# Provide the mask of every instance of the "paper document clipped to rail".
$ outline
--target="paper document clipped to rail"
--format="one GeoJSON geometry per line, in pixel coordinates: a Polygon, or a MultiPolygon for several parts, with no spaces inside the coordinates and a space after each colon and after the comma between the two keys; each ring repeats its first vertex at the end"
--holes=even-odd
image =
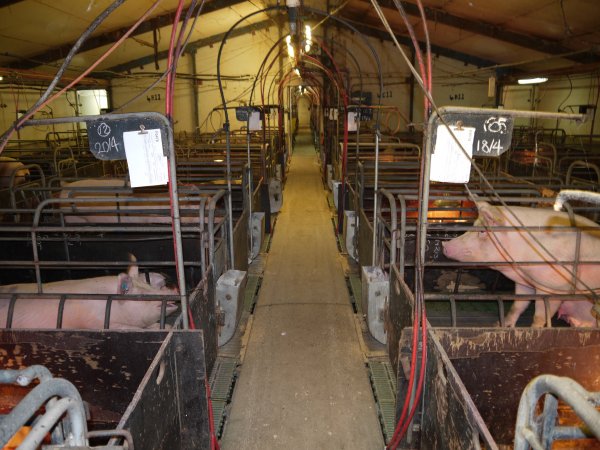
{"type": "Polygon", "coordinates": [[[348,126],[348,131],[351,132],[356,132],[357,130],[357,112],[348,112],[348,116],[347,120],[348,126]]]}
{"type": "Polygon", "coordinates": [[[262,123],[260,115],[260,111],[251,111],[249,117],[249,122],[248,127],[250,131],[258,131],[262,130],[262,123]]]}
{"type": "Polygon", "coordinates": [[[123,138],[130,177],[131,187],[138,187],[158,185],[165,185],[168,181],[168,158],[164,156],[160,129],[150,129],[150,130],[123,132],[123,138]]]}
{"type": "MultiPolygon", "coordinates": [[[[435,181],[453,183],[465,183],[469,181],[471,168],[471,163],[450,133],[445,125],[439,125],[437,129],[437,136],[433,153],[431,157],[431,163],[430,180],[435,181]]],[[[472,158],[475,127],[464,127],[450,126],[450,128],[468,155],[472,158]]]]}

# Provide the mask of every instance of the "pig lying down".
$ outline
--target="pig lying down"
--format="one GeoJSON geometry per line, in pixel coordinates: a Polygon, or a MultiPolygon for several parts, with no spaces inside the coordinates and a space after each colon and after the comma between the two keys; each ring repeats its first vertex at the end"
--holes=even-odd
{"type": "Polygon", "coordinates": [[[0,187],[7,187],[11,186],[11,178],[12,180],[12,187],[17,186],[26,182],[30,174],[29,170],[21,162],[9,157],[0,156],[0,187]]]}
{"type": "MultiPolygon", "coordinates": [[[[131,265],[127,272],[114,276],[106,276],[76,280],[67,280],[43,284],[43,293],[48,294],[82,294],[80,298],[68,299],[65,303],[62,328],[103,329],[106,301],[102,299],[86,300],[84,294],[117,294],[137,298],[148,295],[178,295],[177,289],[167,288],[165,279],[162,275],[155,273],[149,274],[149,284],[144,275],[140,275],[136,265],[131,265]]],[[[160,318],[162,302],[158,300],[152,301],[140,301],[116,299],[111,304],[110,329],[125,329],[146,328],[156,323],[160,318]]],[[[15,304],[12,324],[12,328],[56,328],[59,300],[51,300],[20,297],[15,304]]],[[[0,327],[5,327],[9,306],[10,296],[2,293],[37,293],[37,284],[33,283],[0,286],[0,327]]],[[[173,302],[167,302],[166,315],[178,309],[173,302]]]]}
{"type": "MultiPolygon", "coordinates": [[[[579,247],[579,264],[576,268],[578,281],[574,282],[574,262],[577,251],[577,232],[562,227],[572,227],[568,213],[539,208],[513,207],[493,206],[485,202],[478,202],[479,216],[474,225],[489,228],[484,231],[471,231],[449,241],[443,243],[443,252],[447,257],[464,262],[482,262],[491,268],[499,271],[516,283],[515,294],[568,294],[589,295],[590,301],[566,301],[562,298],[551,298],[548,314],[552,317],[556,312],[572,326],[591,327],[599,325],[591,312],[593,293],[600,295],[600,227],[591,220],[575,215],[576,227],[593,229],[581,229],[581,241],[579,247]],[[527,227],[540,227],[540,231],[522,229],[517,218],[527,227]],[[571,264],[558,264],[554,261],[571,262],[571,264]],[[493,230],[488,227],[510,227],[493,230]],[[510,265],[494,265],[506,262],[510,265]],[[536,264],[521,264],[534,261],[536,264]]],[[[515,326],[517,320],[528,305],[528,301],[515,301],[505,318],[506,326],[515,326]]],[[[546,323],[546,309],[542,300],[537,300],[532,327],[543,327],[546,323]]]]}

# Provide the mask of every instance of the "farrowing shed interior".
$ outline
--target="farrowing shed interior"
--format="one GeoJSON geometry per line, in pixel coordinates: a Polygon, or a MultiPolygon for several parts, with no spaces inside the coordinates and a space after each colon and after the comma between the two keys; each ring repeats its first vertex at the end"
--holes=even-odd
{"type": "Polygon", "coordinates": [[[0,444],[36,448],[45,445],[84,448],[106,445],[154,449],[355,448],[518,448],[598,448],[600,436],[600,193],[600,30],[600,10],[593,0],[373,0],[268,2],[240,0],[12,0],[0,2],[0,403],[0,444]]]}

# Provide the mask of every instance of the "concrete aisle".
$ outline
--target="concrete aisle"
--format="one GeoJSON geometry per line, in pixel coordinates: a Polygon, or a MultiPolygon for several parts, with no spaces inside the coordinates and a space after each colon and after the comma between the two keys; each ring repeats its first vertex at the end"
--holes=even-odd
{"type": "Polygon", "coordinates": [[[324,191],[320,178],[318,162],[308,135],[299,136],[284,194],[284,206],[279,215],[267,261],[245,356],[234,392],[231,412],[227,420],[221,448],[225,450],[250,449],[380,449],[384,446],[367,372],[358,341],[358,337],[324,191]]]}

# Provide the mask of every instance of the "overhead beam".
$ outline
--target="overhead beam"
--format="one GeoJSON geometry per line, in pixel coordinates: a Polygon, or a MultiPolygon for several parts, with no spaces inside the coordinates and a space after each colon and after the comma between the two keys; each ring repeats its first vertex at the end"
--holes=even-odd
{"type": "Polygon", "coordinates": [[[1,8],[13,5],[14,4],[20,3],[25,0],[0,0],[0,8],[1,8]]]}
{"type": "MultiPolygon", "coordinates": [[[[482,58],[462,52],[453,50],[448,48],[432,44],[431,49],[432,53],[446,57],[479,67],[487,67],[497,65],[497,62],[488,59],[482,58]]],[[[382,40],[389,41],[393,41],[388,32],[367,24],[349,18],[344,15],[344,19],[356,26],[362,34],[382,40]]],[[[394,34],[399,43],[412,48],[413,44],[408,36],[394,34]]],[[[425,47],[425,42],[419,41],[420,46],[424,49],[425,47]]]]}
{"type": "MultiPolygon", "coordinates": [[[[72,42],[20,60],[8,64],[7,67],[18,69],[29,69],[65,58],[75,43],[72,42]]],[[[100,47],[111,44],[118,40],[129,30],[129,26],[90,37],[80,48],[80,52],[93,50],[100,47]]],[[[145,33],[150,32],[154,29],[172,25],[176,11],[172,10],[162,15],[147,20],[140,25],[130,36],[137,36],[145,33]]],[[[219,11],[246,2],[246,0],[213,0],[203,6],[202,14],[219,11]]]]}
{"type": "MultiPolygon", "coordinates": [[[[154,54],[152,54],[129,62],[111,67],[104,70],[93,73],[92,76],[99,77],[105,77],[111,73],[116,73],[125,72],[132,69],[151,64],[154,62],[154,54]]],[[[229,34],[229,38],[237,37],[246,34],[263,30],[274,26],[272,20],[268,19],[247,26],[236,28],[229,34]]],[[[219,34],[195,41],[189,43],[185,52],[191,52],[200,48],[218,44],[222,41],[226,33],[219,33],[219,34]]],[[[158,52],[158,59],[162,60],[166,59],[168,55],[167,51],[158,52]]]]}
{"type": "MultiPolygon", "coordinates": [[[[496,25],[485,22],[468,19],[454,15],[440,9],[428,7],[423,7],[427,20],[439,23],[502,41],[522,47],[553,55],[573,52],[572,48],[565,47],[556,41],[519,33],[507,30],[502,25],[496,25]]],[[[590,54],[577,54],[565,58],[581,63],[590,63],[598,60],[598,55],[590,54]]],[[[407,14],[414,16],[420,17],[419,8],[414,4],[404,1],[402,5],[407,14]]],[[[398,11],[393,0],[379,0],[379,4],[384,7],[398,11]]]]}

